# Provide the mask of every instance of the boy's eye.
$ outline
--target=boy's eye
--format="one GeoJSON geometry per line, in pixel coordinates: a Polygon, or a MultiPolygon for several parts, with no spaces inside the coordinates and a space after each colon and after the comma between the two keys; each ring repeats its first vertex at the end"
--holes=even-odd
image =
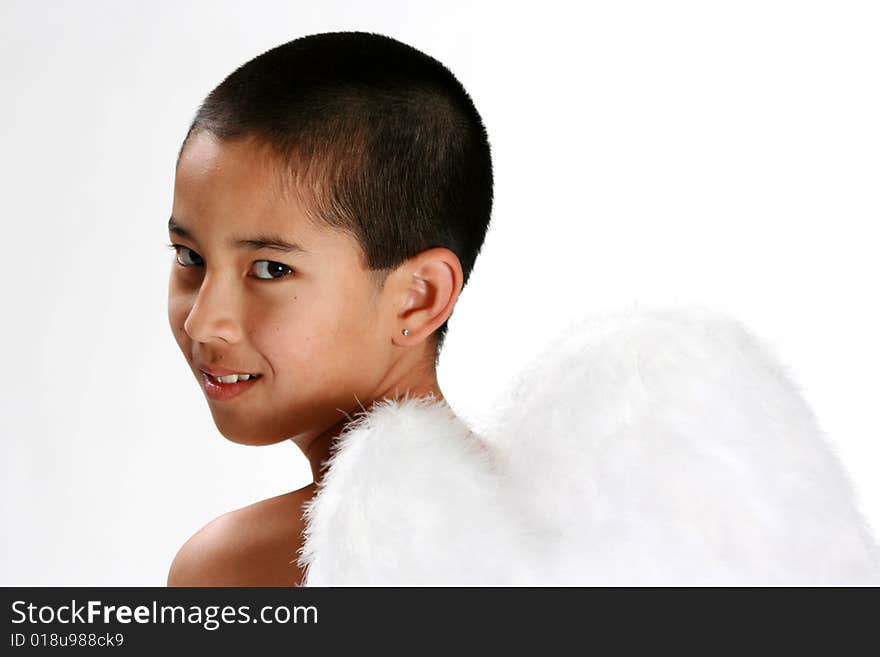
{"type": "Polygon", "coordinates": [[[202,264],[201,258],[198,254],[187,247],[175,244],[169,244],[168,247],[175,249],[177,262],[182,266],[187,267],[202,264]],[[181,258],[187,254],[191,254],[190,259],[193,255],[199,262],[187,262],[187,257],[181,258]]]}
{"type": "MultiPolygon", "coordinates": [[[[257,278],[261,280],[271,280],[281,278],[293,273],[292,268],[279,262],[264,260],[259,260],[254,263],[255,269],[258,273],[257,278]]],[[[176,251],[177,256],[176,259],[178,264],[183,267],[200,266],[204,264],[202,258],[194,251],[182,245],[176,244],[169,244],[168,246],[176,251]]]]}
{"type": "Polygon", "coordinates": [[[265,272],[268,276],[264,277],[260,275],[256,276],[262,280],[268,280],[282,278],[287,275],[291,274],[293,270],[289,267],[279,262],[265,260],[261,260],[254,263],[256,270],[261,273],[265,272]]]}

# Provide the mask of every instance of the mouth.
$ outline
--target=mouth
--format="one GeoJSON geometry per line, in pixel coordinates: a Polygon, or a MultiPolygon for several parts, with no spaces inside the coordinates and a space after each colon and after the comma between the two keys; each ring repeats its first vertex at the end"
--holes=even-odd
{"type": "Polygon", "coordinates": [[[240,381],[247,381],[257,379],[261,377],[261,374],[246,374],[236,375],[216,376],[203,370],[200,370],[204,376],[211,380],[214,383],[218,385],[232,385],[240,381]]]}
{"type": "Polygon", "coordinates": [[[263,376],[259,374],[253,375],[245,375],[240,380],[236,375],[220,377],[216,377],[202,370],[201,372],[204,385],[205,392],[209,398],[219,401],[225,401],[234,398],[253,387],[263,376]]]}

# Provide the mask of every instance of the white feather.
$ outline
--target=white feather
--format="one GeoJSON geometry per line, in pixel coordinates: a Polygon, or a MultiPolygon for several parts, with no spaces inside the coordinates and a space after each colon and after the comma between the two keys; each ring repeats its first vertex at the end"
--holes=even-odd
{"type": "Polygon", "coordinates": [[[510,564],[519,558],[505,553],[517,551],[516,524],[501,495],[502,488],[487,446],[459,422],[446,403],[429,397],[384,400],[356,419],[339,438],[315,497],[306,506],[306,529],[300,564],[308,569],[305,583],[310,586],[425,585],[504,585],[516,582],[510,564]]]}
{"type": "Polygon", "coordinates": [[[306,539],[300,563],[307,568],[306,585],[848,585],[880,584],[880,556],[869,529],[857,510],[851,485],[793,381],[770,351],[733,318],[696,308],[622,312],[588,319],[569,328],[515,378],[494,409],[489,429],[480,438],[459,422],[446,404],[429,398],[381,401],[341,436],[317,494],[307,507],[306,539]]]}

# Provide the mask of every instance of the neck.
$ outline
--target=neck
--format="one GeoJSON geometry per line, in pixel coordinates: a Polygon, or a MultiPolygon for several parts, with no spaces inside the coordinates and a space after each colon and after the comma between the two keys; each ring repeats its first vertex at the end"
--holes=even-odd
{"type": "MultiPolygon", "coordinates": [[[[357,418],[346,417],[341,420],[318,435],[305,446],[299,445],[310,463],[314,484],[318,484],[323,476],[322,468],[324,463],[329,459],[332,445],[349,424],[357,418]]],[[[360,406],[369,411],[373,403],[385,399],[399,399],[405,396],[412,398],[432,395],[438,402],[444,398],[436,379],[436,374],[432,371],[430,376],[424,377],[409,385],[398,383],[369,400],[363,400],[360,406]]]]}

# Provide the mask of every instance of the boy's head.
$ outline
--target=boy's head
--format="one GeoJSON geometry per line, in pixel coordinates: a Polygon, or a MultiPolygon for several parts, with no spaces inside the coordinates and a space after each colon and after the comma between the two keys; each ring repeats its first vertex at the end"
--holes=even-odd
{"type": "MultiPolygon", "coordinates": [[[[237,69],[209,94],[197,112],[179,153],[171,231],[179,246],[169,292],[169,316],[176,338],[196,371],[199,365],[274,370],[272,352],[298,372],[300,393],[307,394],[303,377],[322,379],[343,398],[381,388],[383,380],[357,381],[382,376],[392,381],[399,364],[383,344],[419,345],[433,368],[445,336],[449,314],[482,246],[492,209],[492,171],[488,138],[479,115],[460,82],[438,61],[396,40],[376,34],[352,32],[311,35],[269,50],[237,69]],[[301,251],[283,251],[253,241],[254,235],[277,237],[304,247],[301,251]],[[239,256],[229,247],[243,237],[249,248],[239,256]],[[339,376],[330,375],[336,358],[339,376]]],[[[229,426],[229,432],[249,443],[245,428],[229,426]]],[[[216,420],[229,406],[212,406],[216,420]]],[[[312,389],[312,401],[321,406],[318,389],[312,389]]]]}
{"type": "MultiPolygon", "coordinates": [[[[483,123],[467,92],[450,71],[434,58],[389,37],[364,32],[341,32],[310,35],[269,50],[238,68],[210,93],[200,107],[180,151],[194,132],[204,130],[224,140],[251,135],[266,144],[278,157],[291,191],[299,196],[311,221],[351,232],[364,251],[365,261],[380,286],[388,272],[413,255],[432,247],[448,247],[459,259],[466,283],[482,245],[489,223],[493,199],[493,179],[489,141],[483,123]]],[[[435,331],[437,354],[442,347],[448,321],[435,331]]]]}

